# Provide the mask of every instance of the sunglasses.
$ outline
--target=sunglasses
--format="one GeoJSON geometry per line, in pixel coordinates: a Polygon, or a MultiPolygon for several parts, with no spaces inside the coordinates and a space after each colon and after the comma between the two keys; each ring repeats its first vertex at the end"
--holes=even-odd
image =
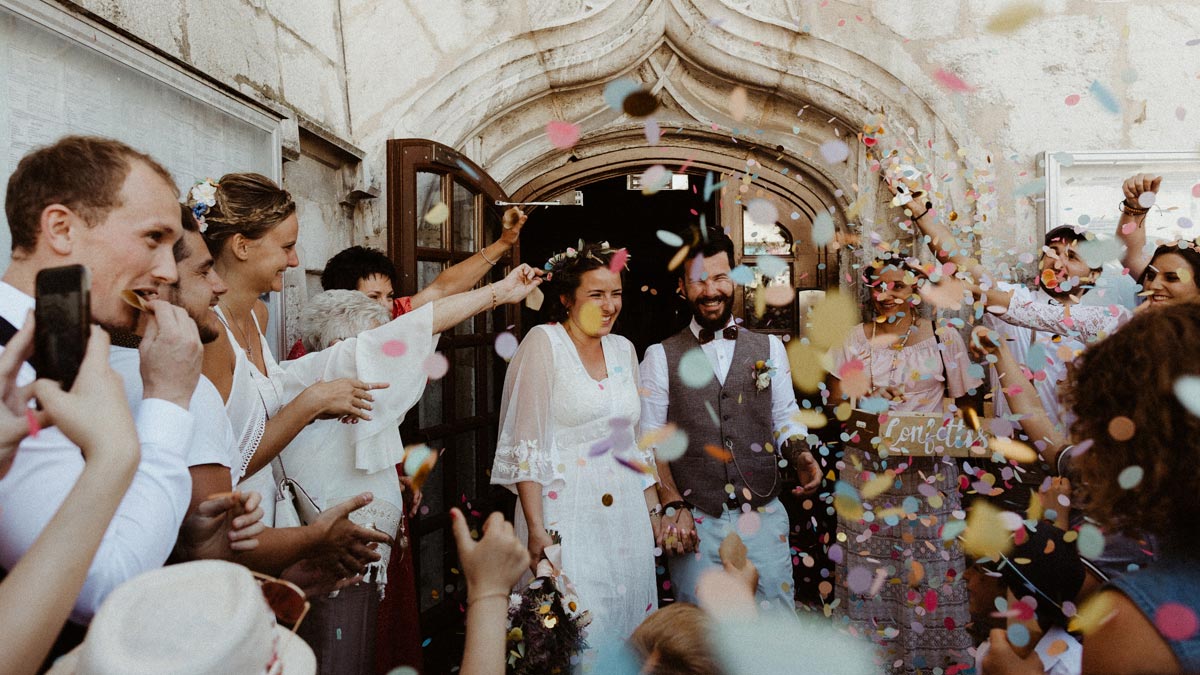
{"type": "Polygon", "coordinates": [[[274,614],[278,622],[289,626],[295,635],[311,606],[307,599],[305,594],[296,584],[252,571],[254,577],[259,586],[268,605],[274,614]]]}

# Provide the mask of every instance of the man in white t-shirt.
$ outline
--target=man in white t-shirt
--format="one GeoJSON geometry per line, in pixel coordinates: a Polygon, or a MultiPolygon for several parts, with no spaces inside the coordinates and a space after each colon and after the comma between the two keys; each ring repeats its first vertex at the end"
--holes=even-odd
{"type": "MultiPolygon", "coordinates": [[[[141,347],[140,374],[122,373],[145,384],[143,397],[132,403],[142,456],[133,480],[100,545],[72,613],[72,621],[86,624],[109,592],[125,580],[162,565],[170,553],[189,503],[191,481],[185,458],[194,420],[187,407],[200,373],[201,345],[195,326],[183,310],[157,298],[157,288],[178,278],[171,247],[181,234],[177,191],[169,173],[150,157],[114,140],[86,137],[68,137],[24,156],[8,181],[5,209],[13,240],[13,259],[0,284],[0,318],[18,328],[33,308],[36,276],[41,269],[80,263],[90,271],[91,319],[109,330],[132,330],[142,313],[121,298],[126,292],[141,295],[152,311],[141,347]]],[[[10,567],[28,550],[69,493],[85,464],[79,449],[53,427],[23,440],[10,472],[0,483],[0,566],[10,567]]],[[[26,363],[17,379],[20,385],[34,379],[34,369],[26,363]]]]}

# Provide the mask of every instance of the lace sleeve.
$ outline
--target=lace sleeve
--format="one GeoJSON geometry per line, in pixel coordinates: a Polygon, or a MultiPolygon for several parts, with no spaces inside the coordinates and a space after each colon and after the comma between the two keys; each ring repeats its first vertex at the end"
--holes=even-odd
{"type": "MultiPolygon", "coordinates": [[[[643,476],[643,490],[656,485],[658,481],[657,476],[658,474],[653,446],[648,446],[644,448],[638,447],[638,457],[651,469],[651,473],[643,476]]],[[[627,367],[631,373],[633,386],[640,388],[641,379],[640,374],[640,366],[636,356],[635,348],[631,342],[626,342],[628,357],[627,367]]],[[[642,411],[638,410],[638,418],[633,426],[634,429],[638,429],[642,411]]]]}
{"type": "Polygon", "coordinates": [[[501,426],[491,476],[491,483],[506,486],[515,493],[517,482],[535,482],[542,485],[544,492],[565,486],[562,462],[555,444],[552,417],[554,374],[554,358],[553,345],[545,328],[535,327],[523,341],[507,371],[500,413],[501,426]]]}
{"type": "Polygon", "coordinates": [[[1129,318],[1129,311],[1120,305],[1082,305],[1066,306],[1037,301],[1027,292],[1014,291],[1008,310],[1000,315],[1001,319],[1011,324],[1039,331],[1048,332],[1076,338],[1085,343],[1090,343],[1108,336],[1129,318]]]}

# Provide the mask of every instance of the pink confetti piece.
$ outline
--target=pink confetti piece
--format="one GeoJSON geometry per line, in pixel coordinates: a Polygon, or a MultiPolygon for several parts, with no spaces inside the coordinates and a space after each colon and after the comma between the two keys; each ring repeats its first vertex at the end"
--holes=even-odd
{"type": "Polygon", "coordinates": [[[399,340],[388,340],[382,344],[381,349],[386,356],[393,357],[401,357],[406,353],[407,347],[405,343],[399,340]]]}
{"type": "Polygon", "coordinates": [[[657,145],[661,136],[661,131],[657,122],[651,119],[646,121],[645,126],[645,136],[649,145],[657,145]]]}
{"type": "Polygon", "coordinates": [[[1188,640],[1195,636],[1200,628],[1200,622],[1195,612],[1182,604],[1171,602],[1162,604],[1155,613],[1154,622],[1161,634],[1169,640],[1177,641],[1188,640]]]}
{"type": "Polygon", "coordinates": [[[1064,99],[1064,103],[1068,106],[1073,106],[1077,105],[1080,101],[1080,96],[1077,94],[1071,94],[1064,99]]]}
{"type": "Polygon", "coordinates": [[[939,68],[933,75],[934,79],[940,84],[951,91],[964,93],[967,92],[972,92],[976,89],[964,81],[958,76],[946,70],[939,68]]]}
{"type": "Polygon", "coordinates": [[[622,247],[615,252],[609,266],[610,273],[619,274],[625,267],[628,256],[628,250],[622,247]]]}
{"type": "Polygon", "coordinates": [[[434,381],[442,378],[447,374],[449,367],[448,359],[441,352],[436,352],[425,359],[422,364],[422,369],[427,376],[434,381]]]}
{"type": "Polygon", "coordinates": [[[554,120],[547,123],[546,128],[546,134],[552,145],[559,149],[568,149],[574,146],[580,138],[581,130],[578,125],[568,122],[558,120],[554,120]]]}
{"type": "Polygon", "coordinates": [[[37,437],[41,429],[33,410],[28,408],[25,410],[28,429],[28,435],[33,438],[37,437]]]}

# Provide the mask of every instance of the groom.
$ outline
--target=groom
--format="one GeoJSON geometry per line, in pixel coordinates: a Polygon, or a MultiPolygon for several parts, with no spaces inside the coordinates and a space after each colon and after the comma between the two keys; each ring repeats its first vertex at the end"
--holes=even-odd
{"type": "Polygon", "coordinates": [[[796,468],[800,484],[796,492],[811,493],[821,485],[821,470],[803,442],[808,430],[792,417],[798,413],[786,352],[780,339],[739,328],[732,318],[732,282],[733,243],[720,232],[710,236],[683,269],[679,289],[692,310],[692,321],[681,332],[647,349],[641,371],[643,435],[670,422],[687,435],[686,452],[671,461],[658,461],[660,502],[665,510],[659,543],[669,555],[670,575],[678,600],[696,603],[696,585],[705,571],[721,567],[719,548],[729,532],[737,532],[746,545],[748,558],[759,570],[756,600],[790,612],[795,611],[787,512],[777,497],[783,477],[780,465],[796,468]]]}

